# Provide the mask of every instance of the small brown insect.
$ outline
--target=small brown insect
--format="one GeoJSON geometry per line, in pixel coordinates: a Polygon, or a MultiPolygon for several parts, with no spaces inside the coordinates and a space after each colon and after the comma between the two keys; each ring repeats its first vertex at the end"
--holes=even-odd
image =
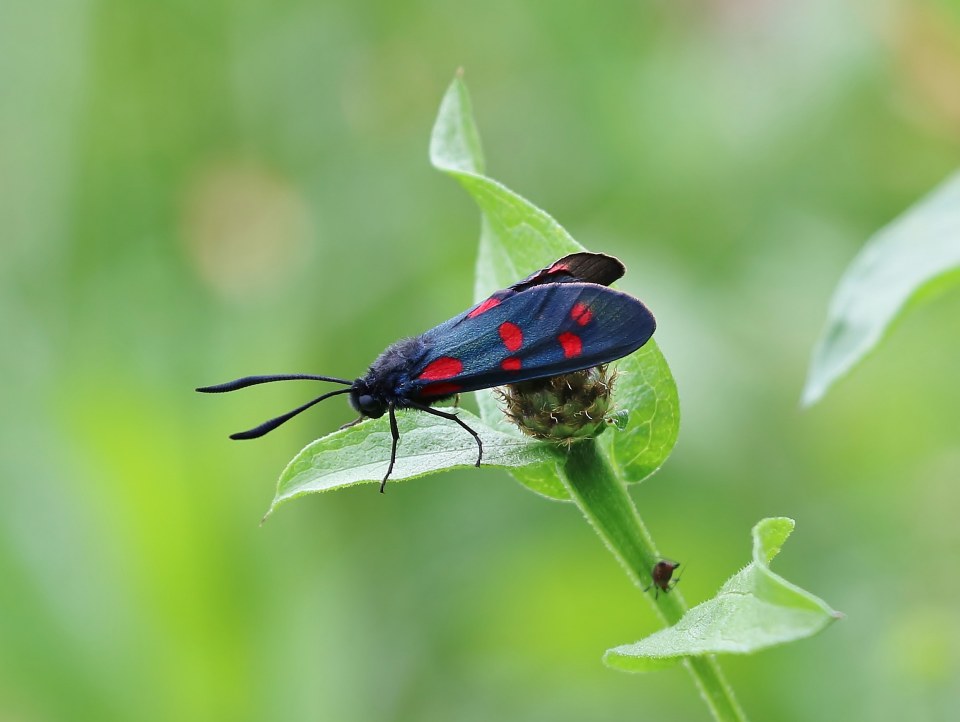
{"type": "Polygon", "coordinates": [[[653,567],[651,571],[652,583],[642,591],[646,592],[653,587],[657,588],[655,592],[655,600],[661,590],[667,593],[679,582],[680,578],[672,580],[673,572],[680,566],[680,562],[675,562],[668,560],[659,560],[653,567]]]}

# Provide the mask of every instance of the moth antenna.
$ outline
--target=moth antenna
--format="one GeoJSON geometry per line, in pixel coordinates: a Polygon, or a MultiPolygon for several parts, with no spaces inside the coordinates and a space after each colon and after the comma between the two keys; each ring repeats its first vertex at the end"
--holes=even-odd
{"type": "Polygon", "coordinates": [[[312,380],[332,382],[351,386],[354,382],[336,377],[302,374],[284,374],[282,375],[266,375],[248,376],[220,384],[196,388],[196,392],[207,393],[218,393],[229,392],[255,385],[279,381],[298,380],[312,380]]]}
{"type": "Polygon", "coordinates": [[[245,431],[232,434],[230,438],[236,440],[242,440],[258,438],[270,432],[295,416],[324,400],[333,396],[351,392],[350,388],[340,389],[322,395],[287,413],[267,421],[252,429],[245,431]]]}

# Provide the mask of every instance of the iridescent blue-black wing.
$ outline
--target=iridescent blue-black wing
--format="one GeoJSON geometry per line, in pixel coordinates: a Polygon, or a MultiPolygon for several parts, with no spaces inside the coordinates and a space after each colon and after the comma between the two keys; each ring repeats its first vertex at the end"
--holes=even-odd
{"type": "Polygon", "coordinates": [[[656,330],[654,317],[642,302],[626,294],[592,283],[568,281],[536,284],[514,293],[493,304],[485,302],[424,334],[421,338],[429,351],[410,372],[409,387],[403,390],[408,397],[427,400],[457,393],[568,373],[616,360],[640,348],[656,330]]]}

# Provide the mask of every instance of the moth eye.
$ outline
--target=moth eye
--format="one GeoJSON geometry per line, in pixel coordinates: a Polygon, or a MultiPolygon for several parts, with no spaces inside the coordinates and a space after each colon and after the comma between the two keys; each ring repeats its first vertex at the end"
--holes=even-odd
{"type": "Polygon", "coordinates": [[[372,418],[379,418],[385,413],[386,407],[384,403],[370,395],[366,394],[362,394],[357,399],[357,404],[358,410],[365,416],[372,418]]]}

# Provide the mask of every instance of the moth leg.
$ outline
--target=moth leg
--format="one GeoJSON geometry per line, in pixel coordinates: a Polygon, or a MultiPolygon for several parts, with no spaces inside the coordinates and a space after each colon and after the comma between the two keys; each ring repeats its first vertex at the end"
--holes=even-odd
{"type": "Polygon", "coordinates": [[[479,434],[463,421],[456,414],[444,412],[430,407],[419,404],[411,404],[412,407],[438,417],[444,418],[455,422],[473,436],[478,446],[478,457],[475,466],[480,468],[483,452],[482,442],[479,434]]]}
{"type": "Polygon", "coordinates": [[[397,448],[400,436],[396,420],[394,406],[390,405],[388,408],[391,433],[392,437],[391,456],[387,471],[382,481],[380,488],[380,493],[384,493],[387,481],[394,467],[397,452],[397,448]]]}
{"type": "Polygon", "coordinates": [[[366,418],[365,416],[361,415],[358,418],[339,427],[339,430],[343,430],[349,428],[358,424],[366,418]]]}
{"type": "Polygon", "coordinates": [[[455,408],[459,408],[460,400],[461,396],[458,392],[454,397],[453,406],[455,408]]]}

